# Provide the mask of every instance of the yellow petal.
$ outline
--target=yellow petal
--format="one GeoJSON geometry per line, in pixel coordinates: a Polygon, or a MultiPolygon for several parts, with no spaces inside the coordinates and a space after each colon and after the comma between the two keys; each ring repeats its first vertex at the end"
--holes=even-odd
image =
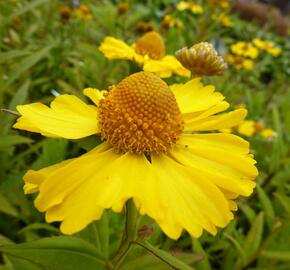
{"type": "Polygon", "coordinates": [[[186,166],[190,166],[198,173],[202,175],[215,185],[227,191],[245,196],[249,196],[252,192],[256,184],[252,181],[257,176],[258,172],[254,164],[256,163],[252,156],[248,155],[249,150],[248,143],[239,137],[231,134],[220,133],[214,134],[203,134],[183,135],[179,141],[177,146],[171,151],[171,155],[179,162],[186,166]]]}
{"type": "Polygon", "coordinates": [[[158,223],[168,236],[174,239],[178,238],[181,232],[180,228],[187,230],[192,236],[197,237],[201,235],[203,228],[213,234],[216,233],[216,226],[224,227],[231,219],[232,215],[229,209],[228,203],[222,192],[212,183],[205,178],[202,174],[198,174],[189,167],[183,166],[164,155],[152,157],[152,163],[159,181],[158,187],[161,194],[160,199],[162,204],[166,205],[167,214],[163,220],[157,220],[158,223]]]}
{"type": "Polygon", "coordinates": [[[201,119],[195,120],[193,119],[189,121],[185,121],[185,131],[196,131],[217,130],[230,128],[239,124],[243,121],[246,116],[248,110],[244,109],[237,109],[237,110],[230,112],[218,115],[211,116],[201,119]]]}
{"type": "Polygon", "coordinates": [[[50,166],[36,171],[34,170],[28,170],[24,176],[23,177],[24,183],[25,181],[24,189],[24,193],[26,194],[35,192],[39,191],[39,187],[48,175],[52,174],[55,171],[67,165],[67,164],[73,160],[74,159],[70,159],[50,166]]]}
{"type": "Polygon", "coordinates": [[[215,87],[212,85],[205,86],[200,82],[200,78],[195,78],[184,84],[175,84],[170,87],[174,94],[182,114],[186,114],[200,112],[209,109],[214,106],[223,101],[224,97],[221,93],[215,91],[215,87]]]}
{"type": "Polygon", "coordinates": [[[99,104],[99,102],[102,98],[103,100],[104,94],[108,91],[103,90],[99,90],[94,88],[85,88],[83,91],[84,95],[85,95],[91,99],[97,107],[99,104]]]}
{"type": "Polygon", "coordinates": [[[113,37],[106,37],[102,43],[99,48],[102,53],[109,59],[122,59],[133,60],[135,55],[135,53],[134,49],[121,40],[117,39],[113,37]]]}
{"type": "Polygon", "coordinates": [[[181,64],[174,56],[168,55],[163,58],[159,60],[149,59],[145,61],[143,68],[144,71],[155,73],[162,78],[164,78],[172,76],[172,74],[176,74],[181,76],[188,77],[190,76],[190,71],[184,68],[181,64]]]}
{"type": "Polygon", "coordinates": [[[21,115],[21,117],[17,119],[17,123],[12,127],[25,130],[33,132],[38,132],[46,136],[46,135],[71,139],[76,139],[81,138],[95,134],[99,132],[97,112],[96,108],[88,105],[75,96],[71,95],[60,95],[52,102],[50,108],[43,104],[39,103],[35,103],[17,106],[17,109],[21,115]]]}

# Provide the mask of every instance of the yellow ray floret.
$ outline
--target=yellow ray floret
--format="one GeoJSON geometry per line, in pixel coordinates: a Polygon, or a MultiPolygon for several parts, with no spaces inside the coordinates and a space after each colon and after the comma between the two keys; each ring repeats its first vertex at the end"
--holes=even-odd
{"type": "Polygon", "coordinates": [[[184,229],[194,237],[199,237],[204,230],[216,235],[217,227],[225,227],[233,217],[232,211],[237,211],[237,206],[234,200],[239,196],[249,196],[255,186],[254,179],[258,174],[253,157],[249,152],[249,143],[235,135],[217,132],[218,130],[232,127],[243,121],[247,110],[241,109],[220,114],[230,106],[212,85],[204,86],[198,78],[183,84],[174,85],[170,87],[157,76],[146,72],[139,72],[128,77],[105,93],[89,88],[83,92],[91,98],[95,105],[87,105],[76,97],[67,95],[59,96],[51,104],[51,108],[44,105],[24,105],[19,108],[21,116],[15,126],[17,128],[49,135],[73,138],[100,133],[105,142],[79,157],[62,162],[37,171],[29,170],[24,177],[25,184],[24,189],[25,193],[39,192],[34,202],[37,209],[45,213],[47,222],[61,221],[60,229],[65,234],[72,234],[81,230],[94,220],[100,219],[105,209],[111,209],[116,212],[121,212],[127,200],[132,199],[140,213],[152,218],[170,238],[177,239],[184,229]]]}

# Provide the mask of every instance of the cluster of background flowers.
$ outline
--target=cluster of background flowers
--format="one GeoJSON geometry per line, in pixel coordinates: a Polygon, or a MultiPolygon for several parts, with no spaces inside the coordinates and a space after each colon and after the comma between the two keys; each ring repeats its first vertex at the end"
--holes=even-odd
{"type": "Polygon", "coordinates": [[[240,41],[231,45],[230,48],[231,53],[226,56],[227,61],[231,64],[237,69],[246,69],[250,70],[254,68],[256,59],[264,52],[269,54],[274,57],[276,57],[280,55],[282,51],[279,47],[275,46],[273,42],[268,41],[264,41],[259,38],[255,38],[250,42],[240,41]]]}

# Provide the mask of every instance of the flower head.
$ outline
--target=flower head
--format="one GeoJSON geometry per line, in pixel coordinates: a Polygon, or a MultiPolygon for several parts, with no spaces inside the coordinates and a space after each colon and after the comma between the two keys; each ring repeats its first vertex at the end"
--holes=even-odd
{"type": "Polygon", "coordinates": [[[196,4],[192,1],[186,2],[184,1],[180,1],[177,5],[177,7],[176,5],[177,10],[181,11],[189,9],[194,14],[202,14],[203,12],[203,7],[200,5],[196,4]]]}
{"type": "Polygon", "coordinates": [[[233,27],[234,25],[234,23],[230,17],[225,13],[221,13],[219,14],[213,14],[212,17],[213,19],[221,24],[226,27],[233,27]]]}
{"type": "Polygon", "coordinates": [[[274,46],[273,42],[267,41],[262,41],[262,40],[258,38],[254,38],[253,40],[253,44],[258,48],[262,50],[264,50],[268,53],[275,57],[279,56],[280,55],[282,51],[281,48],[277,47],[274,46]]]}
{"type": "Polygon", "coordinates": [[[254,59],[258,57],[259,53],[258,49],[251,44],[252,43],[246,42],[240,41],[242,42],[238,42],[232,45],[231,46],[230,48],[232,52],[233,53],[240,56],[247,57],[254,59]]]}
{"type": "Polygon", "coordinates": [[[146,72],[139,72],[126,78],[116,86],[110,88],[108,93],[103,94],[92,88],[85,89],[84,93],[94,102],[95,106],[88,105],[73,95],[59,95],[48,107],[40,103],[16,106],[21,116],[13,127],[39,133],[47,136],[74,139],[89,136],[101,136],[104,142],[87,153],[77,158],[70,159],[37,171],[29,170],[24,177],[25,184],[24,189],[26,193],[38,192],[35,202],[37,209],[46,213],[47,222],[61,221],[61,231],[66,234],[71,234],[79,231],[92,221],[100,219],[104,210],[110,208],[117,212],[121,211],[126,201],[132,198],[140,213],[154,219],[169,237],[176,239],[180,236],[183,228],[193,236],[198,238],[204,229],[214,235],[217,231],[216,227],[225,227],[233,217],[232,211],[237,209],[234,199],[240,195],[248,196],[252,193],[257,170],[247,142],[236,135],[220,133],[216,130],[230,128],[242,122],[246,114],[246,110],[242,109],[220,114],[230,106],[220,93],[214,91],[214,86],[203,86],[198,77],[186,83],[169,86],[157,76],[146,72]]]}
{"type": "Polygon", "coordinates": [[[72,15],[73,13],[73,16],[79,19],[84,20],[85,20],[89,21],[93,19],[93,17],[88,6],[84,4],[81,4],[78,8],[74,9],[72,15]]]}
{"type": "Polygon", "coordinates": [[[128,3],[124,2],[120,2],[122,3],[118,3],[117,6],[117,10],[119,15],[125,14],[129,9],[129,7],[130,7],[128,3]]]}
{"type": "Polygon", "coordinates": [[[226,57],[227,62],[231,64],[237,69],[243,69],[252,70],[254,68],[254,64],[253,60],[249,59],[243,57],[238,55],[228,54],[226,57]]]}
{"type": "Polygon", "coordinates": [[[189,49],[184,48],[176,52],[176,56],[183,66],[190,70],[193,74],[202,75],[209,75],[207,76],[216,75],[222,75],[227,69],[227,65],[221,56],[219,56],[213,45],[207,42],[203,42],[196,44],[189,49]]]}
{"type": "Polygon", "coordinates": [[[112,37],[106,37],[99,48],[104,54],[107,58],[112,59],[125,59],[137,62],[138,64],[142,66],[144,71],[152,72],[155,73],[161,77],[170,77],[174,73],[181,76],[190,77],[190,71],[184,68],[174,56],[170,55],[166,55],[166,51],[164,42],[162,36],[158,33],[154,31],[145,33],[135,44],[128,45],[121,40],[116,39],[112,37]]]}
{"type": "Polygon", "coordinates": [[[176,18],[171,15],[167,14],[167,16],[166,14],[162,20],[161,24],[163,28],[167,30],[167,29],[172,28],[182,28],[183,26],[182,20],[181,22],[180,20],[176,18]]]}

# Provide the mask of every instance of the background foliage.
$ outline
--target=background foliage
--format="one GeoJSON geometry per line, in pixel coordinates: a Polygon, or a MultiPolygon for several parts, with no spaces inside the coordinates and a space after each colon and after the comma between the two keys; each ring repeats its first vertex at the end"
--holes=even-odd
{"type": "MultiPolygon", "coordinates": [[[[214,83],[232,105],[245,104],[249,111],[248,119],[256,120],[275,130],[276,136],[268,139],[258,135],[249,138],[260,171],[255,192],[250,198],[239,198],[239,210],[234,221],[214,237],[206,233],[199,239],[193,239],[185,233],[177,242],[166,238],[152,220],[143,217],[140,224],[151,224],[155,232],[145,244],[136,243],[120,269],[192,269],[159,249],[168,251],[195,269],[201,270],[216,269],[230,270],[235,269],[277,270],[290,269],[290,109],[289,75],[290,43],[288,38],[276,36],[266,25],[262,28],[257,24],[241,20],[237,15],[227,14],[233,22],[233,27],[226,27],[211,17],[224,11],[220,8],[210,8],[207,1],[198,1],[204,8],[204,14],[193,14],[189,11],[176,11],[176,1],[165,0],[147,1],[128,1],[130,7],[124,14],[120,14],[116,1],[81,1],[87,5],[91,18],[70,15],[68,19],[60,15],[61,3],[55,0],[8,0],[0,2],[0,107],[15,111],[16,105],[39,101],[48,104],[56,94],[71,93],[83,98],[81,90],[88,86],[103,89],[117,83],[131,72],[132,66],[127,61],[108,61],[97,48],[104,37],[110,35],[133,43],[142,33],[140,21],[150,22],[164,37],[168,53],[201,41],[212,41],[222,54],[228,53],[230,44],[243,40],[250,41],[256,37],[272,41],[282,49],[282,54],[276,58],[264,53],[257,59],[253,70],[237,70],[233,67],[222,77],[204,78],[205,82],[214,83]],[[162,27],[162,18],[168,13],[183,22],[183,27],[162,27]]],[[[42,215],[35,210],[32,201],[34,196],[24,196],[22,177],[28,168],[38,169],[81,154],[99,142],[79,140],[74,142],[61,139],[47,139],[39,135],[11,129],[16,116],[0,113],[0,249],[3,253],[0,263],[0,270],[81,269],[107,269],[106,262],[115,253],[121,239],[124,222],[122,216],[108,211],[101,220],[90,225],[77,235],[70,237],[61,236],[56,224],[46,224],[42,215]]],[[[185,80],[174,76],[166,81],[171,83],[185,80]]]]}

